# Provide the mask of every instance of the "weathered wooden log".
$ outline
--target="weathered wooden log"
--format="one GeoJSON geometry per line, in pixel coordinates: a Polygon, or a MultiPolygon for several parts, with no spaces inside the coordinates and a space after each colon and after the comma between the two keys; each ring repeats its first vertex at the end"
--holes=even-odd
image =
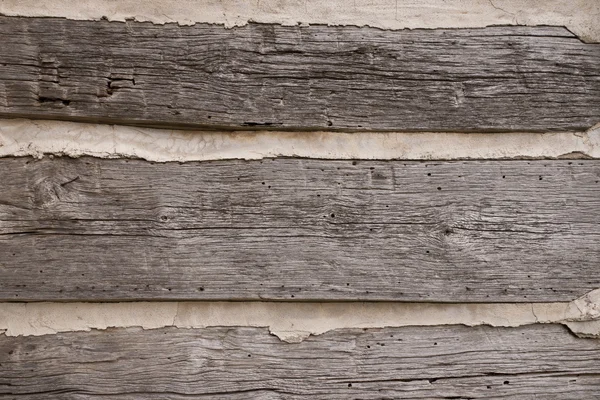
{"type": "Polygon", "coordinates": [[[564,27],[491,27],[482,29],[389,31],[366,27],[250,25],[234,29],[208,24],[181,26],[174,24],[157,25],[136,22],[76,21],[57,18],[0,17],[0,116],[54,119],[157,126],[233,129],[247,128],[308,130],[319,129],[362,130],[520,131],[585,130],[600,121],[600,44],[584,44],[564,27]]]}
{"type": "Polygon", "coordinates": [[[150,399],[172,400],[192,398],[249,399],[346,399],[350,398],[373,399],[471,399],[475,398],[564,399],[596,399],[600,389],[600,341],[575,338],[565,327],[535,325],[517,328],[466,327],[462,326],[418,327],[332,331],[297,344],[285,344],[261,328],[213,328],[190,330],[172,328],[146,331],[122,329],[81,333],[66,333],[36,337],[0,337],[0,399],[84,399],[109,398],[117,400],[150,399]]]}
{"type": "Polygon", "coordinates": [[[226,161],[157,164],[139,160],[6,158],[0,160],[0,300],[34,300],[207,299],[236,300],[278,299],[299,300],[379,300],[465,302],[527,302],[570,301],[600,286],[600,160],[411,162],[401,161],[342,161],[299,159],[270,159],[262,161],[226,161]]]}

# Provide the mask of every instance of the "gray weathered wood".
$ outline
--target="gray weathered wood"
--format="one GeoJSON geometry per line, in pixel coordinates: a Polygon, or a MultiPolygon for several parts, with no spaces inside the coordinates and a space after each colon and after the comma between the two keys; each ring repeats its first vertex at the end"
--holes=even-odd
{"type": "Polygon", "coordinates": [[[6,158],[0,160],[0,300],[239,299],[460,301],[485,302],[570,301],[600,286],[600,160],[411,162],[393,161],[348,161],[281,159],[157,164],[136,160],[6,158]]]}
{"type": "Polygon", "coordinates": [[[475,399],[597,399],[600,392],[600,341],[575,338],[563,326],[535,326],[517,328],[466,327],[462,326],[392,328],[373,330],[340,330],[309,338],[300,344],[285,344],[261,328],[213,328],[196,330],[166,329],[144,331],[123,329],[82,333],[66,333],[36,337],[0,337],[0,399],[84,399],[107,398],[120,400],[209,398],[230,399],[295,399],[299,398],[322,399],[475,399]]]}
{"type": "Polygon", "coordinates": [[[482,29],[389,31],[371,28],[316,26],[304,27],[255,24],[233,29],[207,24],[184,26],[132,22],[80,21],[51,18],[0,17],[0,116],[62,119],[161,126],[280,129],[408,130],[493,131],[587,129],[600,120],[600,44],[584,44],[563,27],[493,27],[482,29]]]}

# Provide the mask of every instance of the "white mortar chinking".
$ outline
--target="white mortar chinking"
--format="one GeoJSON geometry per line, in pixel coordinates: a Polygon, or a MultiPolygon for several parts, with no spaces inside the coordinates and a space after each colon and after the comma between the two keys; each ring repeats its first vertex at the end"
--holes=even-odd
{"type": "Polygon", "coordinates": [[[318,335],[331,330],[347,328],[375,328],[413,326],[453,325],[460,324],[469,326],[486,325],[501,327],[514,327],[536,323],[551,324],[565,324],[576,334],[581,333],[581,337],[600,337],[600,288],[571,302],[510,304],[506,303],[480,304],[371,302],[326,303],[318,302],[139,302],[113,303],[0,303],[0,331],[9,336],[42,335],[73,331],[88,331],[92,329],[139,327],[146,329],[155,329],[164,327],[197,328],[229,326],[268,327],[271,333],[288,342],[299,342],[312,335],[318,335]]]}
{"type": "Polygon", "coordinates": [[[600,25],[596,22],[600,17],[600,4],[595,0],[532,0],[525,2],[518,0],[453,0],[441,2],[437,0],[386,0],[375,3],[369,0],[356,0],[350,3],[346,0],[317,0],[308,2],[293,0],[268,0],[242,2],[235,0],[208,0],[201,3],[195,0],[90,0],[73,3],[69,0],[50,0],[41,2],[36,0],[5,0],[0,3],[0,14],[12,16],[60,17],[83,20],[98,20],[104,18],[113,21],[124,21],[128,19],[153,22],[160,24],[174,22],[184,25],[199,23],[222,24],[229,28],[253,22],[290,25],[301,24],[318,24],[370,26],[389,30],[427,28],[472,28],[496,25],[548,25],[565,26],[586,42],[600,42],[600,25]]]}
{"type": "Polygon", "coordinates": [[[330,159],[378,159],[382,160],[399,159],[411,160],[498,159],[600,158],[600,123],[586,132],[554,132],[544,133],[522,132],[503,133],[395,132],[365,132],[355,133],[333,132],[315,132],[241,131],[233,132],[176,130],[43,120],[0,119],[0,157],[23,156],[63,155],[72,157],[89,156],[104,158],[138,158],[158,162],[175,161],[179,162],[230,159],[259,159],[279,156],[330,159]]]}

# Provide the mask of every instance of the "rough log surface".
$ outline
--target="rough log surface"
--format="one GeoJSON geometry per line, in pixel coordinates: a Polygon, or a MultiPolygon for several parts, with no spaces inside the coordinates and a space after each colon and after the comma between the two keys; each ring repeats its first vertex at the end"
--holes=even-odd
{"type": "Polygon", "coordinates": [[[389,328],[373,330],[342,330],[329,332],[297,344],[282,343],[262,328],[212,328],[197,330],[165,329],[144,331],[123,329],[82,333],[66,333],[36,337],[0,337],[0,399],[84,399],[107,398],[119,400],[212,398],[227,399],[315,399],[477,399],[596,399],[600,390],[600,341],[575,338],[563,326],[534,326],[518,328],[466,327],[462,326],[389,328]]]}
{"type": "Polygon", "coordinates": [[[600,286],[600,160],[411,162],[395,161],[342,161],[299,159],[280,159],[157,164],[139,160],[6,158],[0,160],[0,300],[232,299],[461,301],[474,302],[510,302],[570,301],[600,286]]]}
{"type": "Polygon", "coordinates": [[[241,128],[374,130],[510,131],[585,130],[600,121],[600,44],[584,44],[563,27],[491,27],[482,29],[389,31],[365,27],[338,27],[318,25],[307,27],[254,24],[233,29],[207,24],[184,26],[132,22],[76,21],[57,18],[0,17],[0,116],[55,119],[143,125],[237,129],[241,128]]]}

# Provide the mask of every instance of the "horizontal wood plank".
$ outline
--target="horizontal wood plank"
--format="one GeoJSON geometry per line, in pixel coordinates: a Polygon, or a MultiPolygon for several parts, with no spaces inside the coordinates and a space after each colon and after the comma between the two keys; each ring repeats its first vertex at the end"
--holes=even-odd
{"type": "Polygon", "coordinates": [[[600,121],[600,44],[585,44],[563,27],[492,27],[480,29],[453,29],[389,31],[366,27],[249,25],[232,29],[210,24],[186,26],[132,22],[76,21],[57,18],[0,17],[0,116],[54,119],[158,126],[233,129],[311,129],[369,130],[516,131],[585,130],[600,121]]]}
{"type": "Polygon", "coordinates": [[[600,389],[600,341],[576,338],[563,327],[535,325],[517,328],[466,327],[462,326],[397,328],[332,331],[297,344],[283,343],[261,328],[214,328],[190,330],[172,328],[146,331],[121,329],[83,333],[66,333],[36,337],[0,337],[0,399],[85,399],[108,398],[117,400],[210,398],[227,399],[317,399],[473,399],[477,398],[494,399],[596,399],[600,389]]]}
{"type": "Polygon", "coordinates": [[[458,302],[527,302],[570,301],[600,286],[600,160],[407,162],[403,161],[345,161],[298,159],[239,160],[157,164],[139,160],[6,158],[0,160],[0,300],[82,300],[165,299],[247,300],[268,299],[309,300],[389,300],[458,302]]]}

